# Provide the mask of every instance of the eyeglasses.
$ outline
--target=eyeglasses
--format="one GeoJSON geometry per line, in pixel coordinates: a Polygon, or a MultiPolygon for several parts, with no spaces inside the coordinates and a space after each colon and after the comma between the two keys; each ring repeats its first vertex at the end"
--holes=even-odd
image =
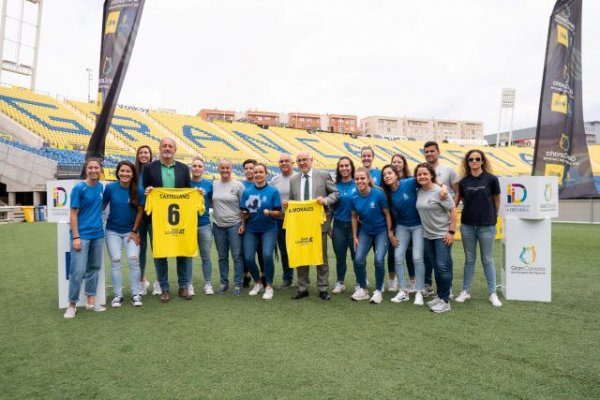
{"type": "Polygon", "coordinates": [[[482,158],[480,157],[475,157],[471,158],[468,158],[468,162],[481,162],[482,158]]]}
{"type": "Polygon", "coordinates": [[[280,165],[282,163],[290,163],[293,161],[289,160],[279,160],[280,165]]]}
{"type": "Polygon", "coordinates": [[[305,162],[311,160],[308,158],[298,158],[297,161],[297,163],[300,163],[305,162]]]}

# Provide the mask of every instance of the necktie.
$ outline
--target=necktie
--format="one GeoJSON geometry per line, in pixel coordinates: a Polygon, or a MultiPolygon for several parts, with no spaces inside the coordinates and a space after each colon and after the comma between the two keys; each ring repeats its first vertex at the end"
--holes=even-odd
{"type": "Polygon", "coordinates": [[[305,179],[304,184],[304,196],[303,200],[309,200],[310,198],[309,182],[310,176],[306,174],[304,176],[305,179]]]}

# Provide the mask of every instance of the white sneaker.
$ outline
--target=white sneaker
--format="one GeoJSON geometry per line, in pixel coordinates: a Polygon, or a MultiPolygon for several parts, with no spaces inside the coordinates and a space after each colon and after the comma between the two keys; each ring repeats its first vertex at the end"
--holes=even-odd
{"type": "Polygon", "coordinates": [[[409,284],[408,291],[409,295],[411,293],[415,293],[416,291],[416,285],[415,280],[409,280],[409,284]]]}
{"type": "Polygon", "coordinates": [[[390,300],[392,302],[398,304],[402,302],[409,301],[410,299],[409,297],[404,291],[400,290],[396,296],[390,300]]]}
{"type": "Polygon", "coordinates": [[[356,301],[367,300],[370,298],[369,293],[367,289],[363,289],[359,287],[351,297],[352,300],[356,301]]]}
{"type": "Polygon", "coordinates": [[[195,296],[195,290],[193,286],[193,284],[188,284],[188,288],[187,286],[188,291],[188,295],[191,296],[195,296]]]}
{"type": "Polygon", "coordinates": [[[123,302],[123,297],[119,296],[115,296],[111,303],[111,307],[113,308],[117,308],[121,307],[121,306],[123,302]]]}
{"type": "Polygon", "coordinates": [[[162,294],[162,290],[158,281],[155,281],[154,283],[152,295],[160,295],[162,294]]]}
{"type": "Polygon", "coordinates": [[[398,280],[396,279],[392,279],[388,280],[388,291],[393,292],[397,292],[398,290],[398,280]]]}
{"type": "Polygon", "coordinates": [[[332,291],[333,294],[339,294],[345,291],[345,286],[344,284],[340,282],[336,282],[334,289],[332,291]]]}
{"type": "Polygon", "coordinates": [[[450,302],[446,303],[446,302],[440,299],[440,300],[437,304],[432,307],[431,306],[431,311],[435,313],[441,313],[452,310],[451,309],[450,302]]]}
{"type": "Polygon", "coordinates": [[[496,293],[492,293],[489,297],[489,301],[491,302],[493,306],[497,307],[501,307],[502,305],[502,304],[498,297],[496,293]]]}
{"type": "Polygon", "coordinates": [[[139,307],[143,305],[142,301],[142,297],[139,295],[135,295],[137,296],[133,296],[131,301],[133,306],[135,307],[139,307]]]}
{"type": "Polygon", "coordinates": [[[381,303],[383,300],[382,291],[376,289],[370,299],[370,303],[377,304],[381,304],[381,303]]]}
{"type": "MultiPolygon", "coordinates": [[[[360,288],[360,284],[357,283],[355,287],[355,292],[359,290],[360,288]]],[[[369,282],[367,278],[366,283],[366,289],[364,289],[368,291],[369,282]]]]}
{"type": "Polygon", "coordinates": [[[262,297],[263,300],[270,300],[272,299],[274,294],[273,289],[272,287],[269,287],[265,288],[265,291],[262,297]]]}
{"type": "Polygon", "coordinates": [[[64,318],[67,319],[71,319],[75,318],[76,312],[76,307],[74,307],[68,306],[64,314],[64,318]]]}
{"type": "Polygon", "coordinates": [[[438,297],[436,296],[433,300],[426,302],[427,306],[431,308],[432,307],[439,303],[441,301],[443,301],[438,297]]]}
{"type": "MultiPolygon", "coordinates": [[[[463,303],[467,300],[471,299],[471,294],[464,290],[463,289],[457,297],[456,297],[455,301],[460,302],[458,303],[463,303]]],[[[491,299],[490,300],[491,302],[491,299]]]]}
{"type": "Polygon", "coordinates": [[[253,288],[253,289],[250,290],[248,294],[251,296],[255,296],[261,292],[264,288],[262,284],[263,283],[256,283],[253,288]]]}
{"type": "Polygon", "coordinates": [[[204,290],[205,295],[214,295],[214,291],[211,283],[209,282],[207,282],[204,286],[203,290],[204,290]]]}
{"type": "Polygon", "coordinates": [[[414,302],[413,304],[418,306],[422,306],[424,305],[423,296],[421,292],[420,291],[416,293],[414,302]]]}
{"type": "Polygon", "coordinates": [[[144,281],[140,283],[141,288],[140,289],[140,294],[143,295],[147,295],[147,292],[150,285],[150,282],[146,280],[144,280],[144,281]]]}
{"type": "Polygon", "coordinates": [[[98,304],[86,304],[86,310],[88,310],[96,312],[102,312],[106,311],[106,308],[98,304]]]}

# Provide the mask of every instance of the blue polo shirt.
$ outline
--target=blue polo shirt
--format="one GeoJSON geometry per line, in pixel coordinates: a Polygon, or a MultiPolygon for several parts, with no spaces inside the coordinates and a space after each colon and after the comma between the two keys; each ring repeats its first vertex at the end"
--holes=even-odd
{"type": "Polygon", "coordinates": [[[198,226],[204,226],[210,224],[209,202],[212,198],[213,190],[213,183],[209,180],[203,179],[199,182],[191,180],[192,187],[204,189],[204,198],[205,210],[204,214],[198,216],[198,226]]]}
{"type": "Polygon", "coordinates": [[[387,200],[382,189],[372,187],[368,195],[362,196],[359,191],[357,196],[352,198],[352,211],[356,212],[360,221],[360,232],[364,232],[370,235],[376,235],[382,232],[385,232],[387,228],[385,217],[383,210],[388,208],[387,200]]]}
{"type": "Polygon", "coordinates": [[[84,180],[75,185],[71,192],[70,207],[74,209],[78,209],[78,231],[80,239],[87,240],[103,238],[104,234],[103,230],[102,211],[103,185],[99,182],[93,186],[89,186],[84,180]]]}
{"type": "Polygon", "coordinates": [[[277,189],[267,184],[261,188],[258,188],[254,185],[244,190],[240,203],[240,209],[249,212],[249,217],[246,222],[246,231],[253,233],[262,233],[271,230],[277,230],[277,220],[269,216],[265,216],[262,212],[266,209],[273,210],[281,210],[281,202],[280,195],[277,189]]]}
{"type": "MultiPolygon", "coordinates": [[[[106,226],[107,230],[122,234],[127,233],[132,231],[135,221],[137,213],[137,207],[131,207],[129,203],[130,198],[129,189],[121,186],[119,182],[114,182],[107,185],[103,198],[103,204],[110,205],[110,210],[106,226]]],[[[139,206],[143,207],[145,203],[145,197],[143,191],[139,195],[139,206]]]]}
{"type": "Polygon", "coordinates": [[[398,225],[409,226],[409,227],[421,225],[421,221],[416,207],[417,193],[417,185],[415,177],[399,180],[399,187],[395,192],[391,192],[391,206],[395,219],[395,223],[398,225]]]}
{"type": "Polygon", "coordinates": [[[339,192],[339,200],[335,203],[333,217],[335,221],[347,223],[351,221],[352,198],[358,195],[355,182],[353,179],[348,182],[339,182],[335,184],[339,192]]]}

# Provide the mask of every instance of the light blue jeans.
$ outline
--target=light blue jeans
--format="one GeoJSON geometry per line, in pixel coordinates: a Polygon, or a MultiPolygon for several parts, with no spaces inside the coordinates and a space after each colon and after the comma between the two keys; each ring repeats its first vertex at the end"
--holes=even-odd
{"type": "Polygon", "coordinates": [[[374,247],[375,253],[374,257],[376,285],[376,290],[382,290],[385,276],[385,257],[388,250],[389,242],[386,229],[379,234],[371,235],[363,232],[359,232],[358,241],[358,247],[355,254],[354,267],[357,280],[361,288],[366,288],[366,257],[374,242],[374,247]]]}
{"type": "Polygon", "coordinates": [[[119,233],[108,230],[105,233],[105,239],[110,259],[111,267],[111,280],[115,297],[123,297],[122,268],[122,251],[124,248],[127,259],[127,263],[129,270],[129,277],[132,296],[140,294],[140,281],[141,273],[139,259],[140,248],[133,240],[129,240],[129,233],[119,233]]]}
{"type": "Polygon", "coordinates": [[[496,230],[495,225],[490,225],[478,226],[462,224],[460,227],[465,258],[464,269],[463,290],[470,292],[473,279],[477,253],[477,242],[479,242],[481,260],[483,267],[485,277],[487,281],[488,294],[496,293],[496,271],[493,256],[493,252],[496,230]]]}
{"type": "MultiPolygon", "coordinates": [[[[212,274],[211,250],[213,238],[213,234],[212,229],[210,224],[206,224],[208,225],[198,226],[197,231],[197,236],[198,246],[202,264],[202,269],[204,281],[205,284],[211,282],[212,274]]],[[[188,283],[192,283],[192,279],[193,267],[189,269],[188,283]]]]}
{"type": "Polygon", "coordinates": [[[82,247],[80,251],[74,251],[71,240],[70,256],[71,256],[68,275],[69,283],[69,303],[78,303],[82,280],[85,279],[85,292],[86,296],[95,296],[97,291],[98,277],[98,273],[101,267],[103,247],[103,241],[101,237],[94,239],[80,239],[82,247]]]}
{"type": "Polygon", "coordinates": [[[412,239],[412,258],[415,270],[416,290],[420,291],[424,290],[425,267],[423,254],[424,250],[423,228],[422,225],[410,226],[397,225],[395,231],[395,235],[401,244],[395,249],[395,269],[399,282],[401,290],[406,291],[407,288],[404,270],[404,262],[407,249],[412,239]]]}
{"type": "Polygon", "coordinates": [[[242,248],[242,237],[238,234],[240,223],[237,223],[229,227],[220,227],[213,223],[213,233],[218,255],[218,261],[220,276],[220,283],[223,285],[229,285],[229,253],[230,249],[233,261],[234,269],[234,286],[243,287],[243,271],[242,248]]]}

